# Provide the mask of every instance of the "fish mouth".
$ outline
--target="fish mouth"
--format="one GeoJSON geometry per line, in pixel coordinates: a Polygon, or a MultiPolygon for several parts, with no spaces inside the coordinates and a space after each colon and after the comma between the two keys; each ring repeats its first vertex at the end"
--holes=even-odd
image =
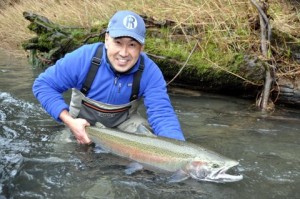
{"type": "Polygon", "coordinates": [[[239,181],[243,179],[243,175],[233,175],[226,173],[229,169],[237,165],[238,163],[237,164],[229,166],[225,166],[217,169],[213,171],[207,176],[206,176],[205,180],[208,181],[221,183],[230,182],[234,182],[239,181]]]}

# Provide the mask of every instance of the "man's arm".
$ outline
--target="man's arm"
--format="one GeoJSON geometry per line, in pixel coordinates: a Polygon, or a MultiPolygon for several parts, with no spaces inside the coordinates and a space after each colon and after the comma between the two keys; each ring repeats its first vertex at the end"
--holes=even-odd
{"type": "Polygon", "coordinates": [[[68,111],[69,107],[66,103],[62,95],[62,93],[66,91],[71,88],[80,88],[89,67],[91,58],[95,49],[97,48],[97,45],[86,45],[68,54],[63,58],[57,61],[54,65],[50,67],[44,72],[40,74],[38,78],[34,82],[33,87],[32,87],[34,96],[38,99],[44,109],[57,121],[65,123],[70,129],[76,138],[79,143],[86,144],[90,142],[90,140],[87,135],[85,131],[85,127],[90,125],[87,121],[83,119],[76,119],[72,118],[68,111]]]}
{"type": "Polygon", "coordinates": [[[155,134],[159,136],[167,137],[179,140],[185,140],[183,133],[181,129],[179,121],[169,98],[166,87],[166,83],[163,77],[162,73],[156,64],[147,58],[148,64],[149,65],[145,65],[145,69],[143,73],[143,79],[141,87],[144,88],[143,93],[144,99],[144,103],[146,107],[149,124],[150,124],[155,134]]]}

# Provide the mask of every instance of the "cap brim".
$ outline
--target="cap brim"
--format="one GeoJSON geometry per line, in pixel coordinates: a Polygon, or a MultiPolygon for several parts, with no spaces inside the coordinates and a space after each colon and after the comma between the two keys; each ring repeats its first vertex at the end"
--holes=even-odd
{"type": "Polygon", "coordinates": [[[139,35],[134,33],[130,31],[126,31],[122,30],[123,31],[117,30],[111,30],[107,32],[109,33],[109,34],[112,38],[123,37],[130,37],[134,39],[140,43],[140,44],[144,45],[145,41],[145,39],[139,35]]]}

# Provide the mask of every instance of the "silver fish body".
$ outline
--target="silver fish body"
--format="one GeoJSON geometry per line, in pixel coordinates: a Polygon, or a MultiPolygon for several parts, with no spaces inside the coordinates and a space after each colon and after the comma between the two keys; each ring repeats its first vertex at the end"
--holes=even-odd
{"type": "Polygon", "coordinates": [[[122,132],[114,129],[93,127],[87,127],[86,131],[91,139],[98,145],[112,153],[122,157],[124,157],[137,162],[149,168],[151,168],[174,173],[169,182],[178,182],[186,179],[190,177],[200,181],[223,182],[232,182],[241,180],[244,176],[240,175],[231,175],[226,173],[227,170],[239,164],[237,161],[225,157],[219,154],[196,145],[185,141],[181,141],[162,137],[142,135],[122,132]]]}

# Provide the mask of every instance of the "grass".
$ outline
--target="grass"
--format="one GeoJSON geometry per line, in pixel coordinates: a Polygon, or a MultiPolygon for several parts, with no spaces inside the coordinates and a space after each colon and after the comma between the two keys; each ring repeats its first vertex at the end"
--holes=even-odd
{"type": "MultiPolygon", "coordinates": [[[[189,62],[200,67],[210,67],[212,62],[225,68],[236,57],[244,53],[259,53],[259,31],[254,31],[251,22],[255,21],[257,15],[257,11],[251,4],[249,0],[163,0],[156,1],[150,0],[126,0],[122,1],[112,0],[108,1],[92,0],[84,0],[80,1],[72,0],[28,0],[24,1],[16,0],[5,0],[0,5],[0,38],[1,48],[17,56],[26,56],[27,54],[21,47],[22,42],[34,36],[27,28],[29,22],[24,19],[22,15],[23,11],[31,11],[46,17],[55,23],[70,27],[81,27],[87,29],[91,29],[107,22],[112,15],[118,10],[125,9],[129,9],[143,15],[146,15],[160,21],[170,20],[175,22],[175,27],[165,30],[161,30],[159,38],[150,36],[151,28],[146,43],[146,51],[158,53],[162,55],[179,58],[184,63],[196,42],[200,43],[191,58],[189,62]]],[[[273,19],[272,26],[277,29],[291,35],[296,38],[300,39],[300,23],[299,4],[295,1],[296,6],[283,0],[272,0],[270,4],[269,12],[273,19]],[[296,12],[290,11],[296,8],[296,12]]]]}

